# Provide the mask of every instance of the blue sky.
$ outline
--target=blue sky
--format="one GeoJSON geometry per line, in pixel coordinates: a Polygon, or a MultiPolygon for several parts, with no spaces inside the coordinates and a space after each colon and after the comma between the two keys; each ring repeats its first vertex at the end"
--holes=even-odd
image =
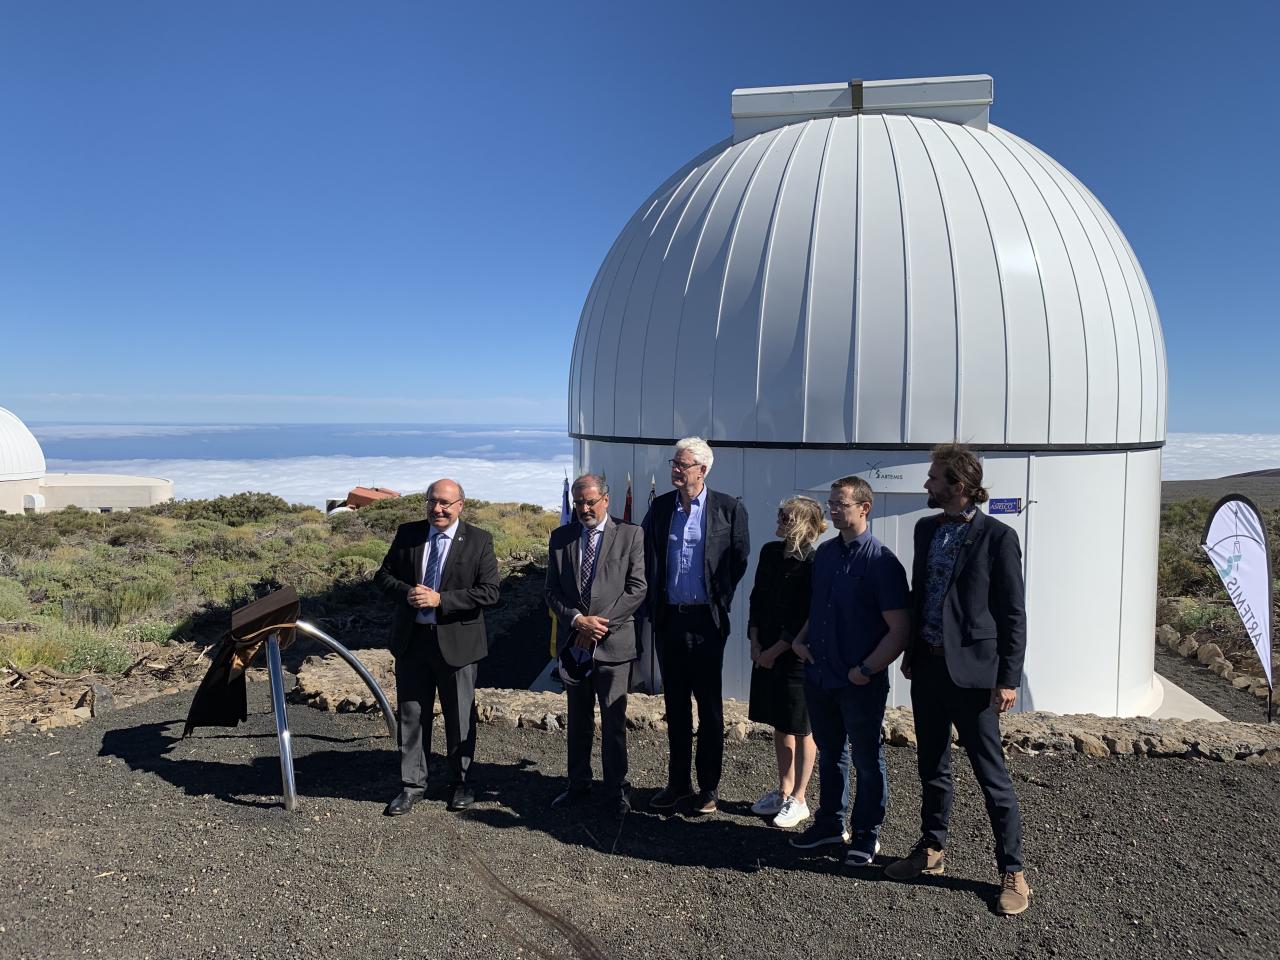
{"type": "Polygon", "coordinates": [[[888,4],[430,4],[419,2],[4,2],[0,52],[0,316],[6,347],[0,359],[0,404],[33,421],[518,422],[563,424],[568,360],[580,308],[599,263],[634,208],[679,165],[729,133],[729,90],[741,86],[971,73],[995,76],[994,122],[1032,141],[1072,170],[1110,209],[1140,257],[1163,319],[1171,378],[1170,430],[1280,432],[1279,205],[1274,42],[1280,23],[1275,4],[888,4]]]}

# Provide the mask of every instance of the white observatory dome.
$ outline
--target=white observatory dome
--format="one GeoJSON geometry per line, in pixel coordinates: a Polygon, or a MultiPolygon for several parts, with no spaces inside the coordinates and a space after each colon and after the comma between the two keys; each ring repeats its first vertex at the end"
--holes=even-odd
{"type": "MultiPolygon", "coordinates": [[[[1167,377],[1162,333],[1152,295],[1129,243],[1098,200],[1052,158],[1017,136],[988,124],[992,78],[971,76],[736,90],[732,98],[734,135],[679,170],[643,204],[623,229],[597,274],[580,317],[569,373],[569,433],[575,440],[575,468],[664,490],[673,440],[702,435],[716,447],[710,487],[740,497],[748,512],[752,554],[774,537],[778,501],[799,492],[822,499],[838,477],[861,475],[875,491],[871,531],[912,570],[915,523],[932,514],[923,490],[933,444],[968,442],[982,459],[989,512],[1014,529],[1022,545],[1029,638],[1018,708],[1120,715],[1145,714],[1158,707],[1164,692],[1153,671],[1161,454],[1166,435],[1167,377]],[[1081,492],[1087,492],[1089,522],[1081,522],[1081,492]]],[[[750,569],[734,604],[724,672],[727,695],[746,696],[752,667],[745,629],[750,569]]],[[[909,703],[908,683],[892,671],[892,702],[909,703]]]]}
{"type": "Polygon", "coordinates": [[[0,407],[0,481],[37,480],[45,475],[46,463],[41,447],[35,437],[20,419],[7,409],[0,407]]]}
{"type": "MultiPolygon", "coordinates": [[[[851,85],[791,88],[778,126],[748,108],[779,89],[735,91],[733,108],[740,134],[695,159],[650,196],[624,228],[595,279],[579,323],[570,373],[570,433],[581,438],[666,440],[692,434],[735,445],[874,447],[923,445],[956,438],[992,450],[1157,446],[1165,440],[1166,370],[1159,320],[1146,280],[1123,234],[1097,199],[1051,157],[1009,132],[987,125],[985,107],[967,123],[941,119],[952,104],[937,97],[915,115],[811,109],[802,100],[837,96],[851,85]]],[[[990,78],[943,78],[952,86],[985,82],[989,102],[990,78]]],[[[946,90],[939,82],[893,81],[900,102],[904,83],[946,90]]]]}

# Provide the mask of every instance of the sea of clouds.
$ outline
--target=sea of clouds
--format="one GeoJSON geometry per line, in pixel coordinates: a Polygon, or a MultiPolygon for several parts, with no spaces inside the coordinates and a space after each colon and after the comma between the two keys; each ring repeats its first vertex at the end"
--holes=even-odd
{"type": "Polygon", "coordinates": [[[181,499],[201,499],[245,491],[269,492],[292,502],[323,507],[328,498],[342,498],[355,486],[380,486],[406,493],[421,492],[434,478],[449,477],[460,479],[469,497],[487,500],[528,502],[559,510],[564,477],[573,469],[570,456],[533,460],[493,460],[474,457],[382,457],[316,456],[259,460],[144,459],[101,461],[48,460],[48,472],[123,473],[138,476],[164,477],[174,482],[175,496],[181,499]]]}
{"type": "MultiPolygon", "coordinates": [[[[571,456],[560,454],[533,458],[483,444],[444,450],[443,455],[417,457],[328,455],[255,459],[209,459],[153,458],[98,460],[49,459],[49,472],[101,472],[163,477],[173,480],[178,498],[204,498],[244,491],[268,491],[293,502],[323,506],[326,499],[343,497],[353,486],[384,486],[406,493],[422,490],[432,479],[445,476],[461,479],[469,496],[487,500],[532,502],[557,510],[564,477],[573,470],[571,456]]],[[[1261,469],[1280,468],[1280,434],[1206,434],[1171,433],[1163,453],[1163,477],[1167,480],[1206,479],[1261,469]]],[[[447,432],[456,440],[495,439],[499,431],[462,429],[447,432]]],[[[562,431],[532,431],[517,431],[523,439],[564,442],[562,431]]],[[[388,431],[388,433],[441,435],[444,431],[388,431]]],[[[67,428],[68,435],[74,431],[90,432],[84,428],[67,428]]],[[[115,428],[123,433],[143,428],[115,428]]],[[[50,428],[43,427],[40,432],[47,437],[50,428]]]]}

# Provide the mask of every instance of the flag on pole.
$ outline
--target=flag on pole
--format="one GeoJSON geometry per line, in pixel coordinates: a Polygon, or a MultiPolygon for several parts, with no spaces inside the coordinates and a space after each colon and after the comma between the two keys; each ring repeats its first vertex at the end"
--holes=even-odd
{"type": "Polygon", "coordinates": [[[627,523],[632,523],[632,488],[630,475],[628,472],[627,479],[627,486],[622,520],[627,523]]]}
{"type": "MultiPolygon", "coordinates": [[[[1228,493],[1212,510],[1204,530],[1201,546],[1210,559],[1238,613],[1258,656],[1270,689],[1274,690],[1271,656],[1272,566],[1265,526],[1260,512],[1254,503],[1242,495],[1228,493]]],[[[1268,719],[1271,715],[1271,698],[1268,694],[1268,719]]]]}
{"type": "MultiPolygon", "coordinates": [[[[560,526],[566,525],[572,521],[572,514],[570,508],[570,484],[566,473],[563,486],[560,526]]],[[[553,659],[557,656],[558,619],[553,611],[548,609],[551,625],[549,643],[549,654],[553,659]]]]}

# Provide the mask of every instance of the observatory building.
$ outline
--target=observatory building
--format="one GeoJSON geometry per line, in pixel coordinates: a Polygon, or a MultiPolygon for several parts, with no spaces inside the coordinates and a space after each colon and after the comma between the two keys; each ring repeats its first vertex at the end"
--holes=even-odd
{"type": "Polygon", "coordinates": [[[0,513],[46,512],[72,506],[91,511],[112,512],[156,504],[173,498],[173,483],[165,479],[106,474],[47,473],[44,455],[38,441],[22,421],[7,409],[0,408],[0,513]]]}
{"type": "MultiPolygon", "coordinates": [[[[600,267],[581,314],[572,355],[568,409],[577,469],[634,478],[641,498],[652,476],[666,491],[672,442],[688,434],[705,437],[716,451],[708,486],[741,497],[750,513],[753,554],[773,536],[777,502],[798,492],[824,499],[832,479],[863,475],[877,492],[871,528],[911,570],[913,524],[930,512],[922,489],[932,445],[956,439],[971,444],[983,459],[992,512],[1016,529],[1024,549],[1029,639],[1019,708],[1134,716],[1158,708],[1163,692],[1153,668],[1161,451],[1166,436],[1166,361],[1157,310],[1139,263],[1116,223],[1089,190],[1044,151],[987,121],[993,84],[988,75],[734,90],[732,135],[680,169],[637,209],[600,267]]],[[[750,683],[745,613],[754,567],[740,586],[725,663],[725,694],[745,698],[750,683]]],[[[908,704],[908,683],[893,669],[892,703],[908,704]]]]}

